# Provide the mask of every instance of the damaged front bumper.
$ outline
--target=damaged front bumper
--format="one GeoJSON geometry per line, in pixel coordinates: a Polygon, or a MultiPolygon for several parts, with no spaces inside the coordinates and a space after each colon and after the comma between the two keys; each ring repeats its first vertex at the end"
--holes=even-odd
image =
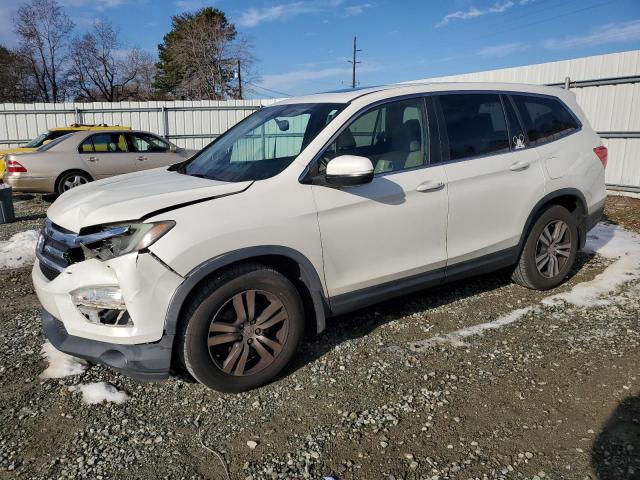
{"type": "Polygon", "coordinates": [[[45,310],[42,310],[41,319],[44,335],[56,349],[75,357],[82,358],[94,363],[100,363],[139,380],[150,381],[161,380],[167,378],[170,372],[172,355],[173,335],[164,335],[158,342],[135,345],[122,345],[97,341],[70,335],[65,328],[64,324],[45,310]]]}
{"type": "Polygon", "coordinates": [[[184,279],[151,254],[135,252],[104,261],[94,258],[69,265],[51,281],[43,272],[40,260],[37,260],[31,273],[35,291],[43,307],[42,322],[45,335],[57,349],[68,354],[106,365],[134,377],[144,379],[155,379],[167,377],[170,368],[173,334],[165,333],[165,320],[171,298],[184,279]],[[76,292],[80,289],[104,288],[117,289],[129,320],[125,325],[100,321],[100,316],[86,314],[86,308],[78,303],[76,292]]]}

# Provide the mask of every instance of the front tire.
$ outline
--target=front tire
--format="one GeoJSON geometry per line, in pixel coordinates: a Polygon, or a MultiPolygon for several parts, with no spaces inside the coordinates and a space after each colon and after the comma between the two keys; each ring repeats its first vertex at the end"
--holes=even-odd
{"type": "Polygon", "coordinates": [[[564,281],[575,261],[579,244],[577,222],[575,216],[562,206],[554,205],[549,207],[540,214],[529,233],[518,263],[513,273],[512,278],[515,282],[528,288],[539,290],[546,290],[556,287],[564,281]]]}
{"type": "Polygon", "coordinates": [[[222,392],[237,392],[246,391],[268,383],[285,368],[293,356],[303,336],[304,322],[304,311],[301,299],[294,285],[279,272],[259,264],[248,264],[232,268],[206,282],[190,301],[182,318],[181,329],[178,338],[178,352],[185,367],[196,380],[206,386],[222,392]]]}

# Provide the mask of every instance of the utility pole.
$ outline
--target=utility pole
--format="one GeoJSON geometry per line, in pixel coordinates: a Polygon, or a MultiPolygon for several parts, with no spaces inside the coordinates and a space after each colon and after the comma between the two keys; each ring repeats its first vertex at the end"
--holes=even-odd
{"type": "Polygon", "coordinates": [[[352,63],[352,88],[354,88],[355,90],[356,84],[356,65],[362,62],[356,60],[357,56],[357,52],[361,52],[363,50],[357,49],[357,39],[354,35],[353,42],[353,60],[349,60],[349,63],[352,63]]]}
{"type": "Polygon", "coordinates": [[[241,69],[241,62],[239,58],[237,61],[237,68],[238,88],[238,95],[239,99],[243,99],[242,92],[242,88],[241,69]]]}

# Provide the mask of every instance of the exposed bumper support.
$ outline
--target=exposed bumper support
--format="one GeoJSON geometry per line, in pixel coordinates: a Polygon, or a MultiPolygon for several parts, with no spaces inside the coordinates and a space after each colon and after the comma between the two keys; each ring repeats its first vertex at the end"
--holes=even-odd
{"type": "Polygon", "coordinates": [[[41,318],[44,334],[55,348],[65,353],[97,363],[105,365],[134,378],[147,381],[162,380],[169,376],[174,335],[164,335],[158,342],[134,345],[113,344],[69,335],[62,323],[46,311],[42,309],[41,318]]]}

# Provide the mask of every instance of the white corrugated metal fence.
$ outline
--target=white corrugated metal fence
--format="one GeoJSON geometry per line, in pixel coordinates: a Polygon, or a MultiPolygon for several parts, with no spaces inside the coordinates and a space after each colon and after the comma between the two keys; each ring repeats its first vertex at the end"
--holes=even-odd
{"type": "Polygon", "coordinates": [[[152,132],[165,137],[182,147],[199,149],[216,137],[263,105],[271,104],[276,100],[231,100],[227,101],[119,102],[68,103],[0,104],[0,148],[15,147],[25,143],[50,128],[67,126],[75,123],[121,125],[152,132]]]}
{"type": "Polygon", "coordinates": [[[422,82],[459,82],[466,81],[527,83],[565,86],[566,79],[569,78],[569,87],[575,93],[579,104],[589,119],[592,126],[601,136],[605,144],[609,149],[609,163],[606,173],[606,183],[612,187],[633,191],[640,191],[640,50],[533,65],[419,80],[422,82]]]}

